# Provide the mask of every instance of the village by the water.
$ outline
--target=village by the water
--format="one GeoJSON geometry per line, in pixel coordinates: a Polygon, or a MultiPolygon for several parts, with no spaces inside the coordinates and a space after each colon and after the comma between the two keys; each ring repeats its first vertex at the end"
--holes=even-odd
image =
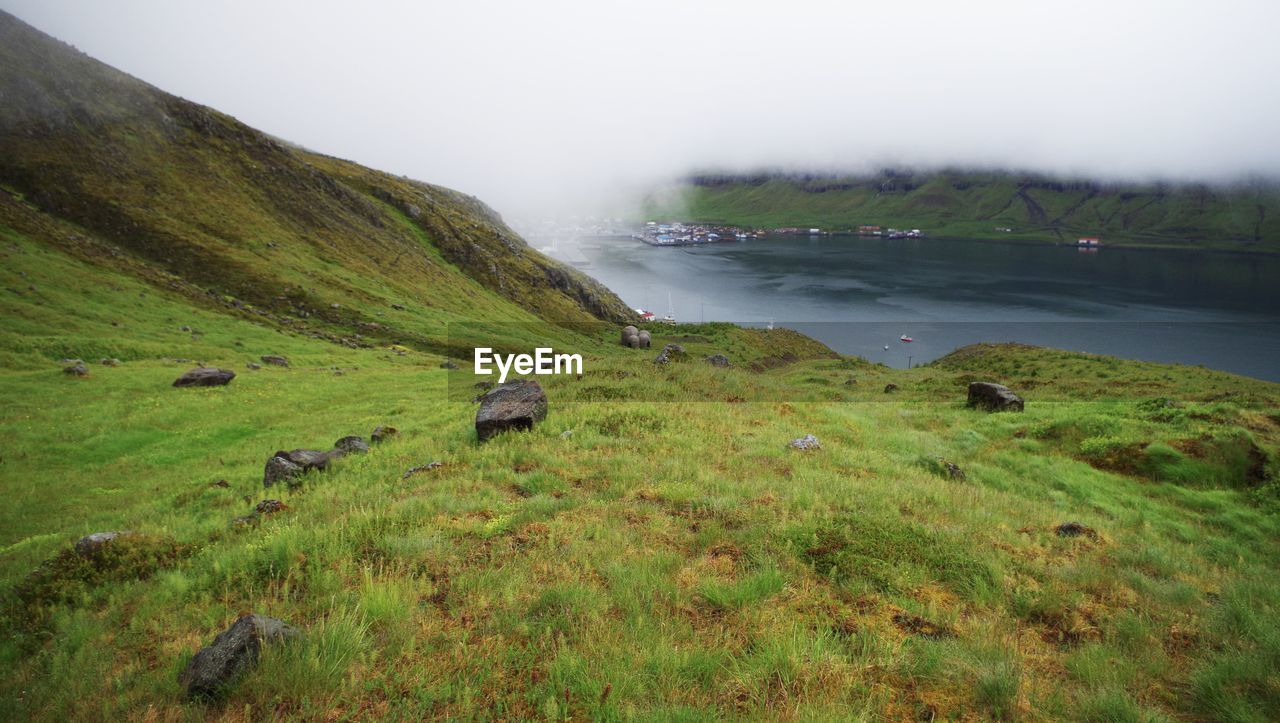
{"type": "MultiPolygon", "coordinates": [[[[653,246],[666,247],[696,246],[729,242],[741,242],[769,236],[852,236],[894,239],[922,239],[927,234],[919,228],[898,228],[869,224],[849,228],[829,229],[813,226],[799,226],[768,228],[734,226],[709,223],[672,221],[648,221],[640,226],[615,218],[602,219],[586,217],[572,217],[567,219],[524,220],[512,222],[526,238],[541,246],[552,248],[561,241],[586,237],[628,237],[653,246]]],[[[1082,252],[1096,252],[1102,244],[1098,236],[1082,236],[1075,242],[1082,252]]],[[[1008,227],[993,227],[993,233],[1012,234],[1016,230],[1008,227]]]]}
{"type": "MultiPolygon", "coordinates": [[[[813,236],[832,235],[836,232],[815,227],[744,228],[733,226],[724,226],[705,224],[687,224],[680,222],[664,222],[650,221],[633,237],[655,246],[688,246],[733,241],[745,241],[751,238],[759,238],[769,235],[806,235],[813,236]]],[[[905,229],[883,228],[877,225],[858,226],[856,234],[866,236],[882,236],[894,239],[924,237],[920,229],[905,229]]]]}

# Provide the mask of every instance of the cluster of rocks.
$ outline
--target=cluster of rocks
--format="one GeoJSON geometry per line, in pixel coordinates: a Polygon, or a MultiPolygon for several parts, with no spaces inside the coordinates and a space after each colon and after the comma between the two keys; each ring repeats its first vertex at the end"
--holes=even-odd
{"type": "Polygon", "coordinates": [[[722,354],[716,354],[705,357],[705,361],[716,367],[727,368],[732,366],[728,358],[722,354]]]}
{"type": "MultiPolygon", "coordinates": [[[[280,482],[285,482],[291,489],[301,485],[303,475],[312,470],[325,470],[332,460],[351,454],[361,454],[369,451],[370,447],[363,437],[353,435],[341,438],[335,442],[333,449],[325,451],[306,449],[296,449],[289,451],[277,451],[266,463],[264,469],[263,484],[265,488],[269,488],[280,482]]],[[[373,437],[375,441],[381,441],[395,434],[394,428],[381,426],[374,430],[373,437]]]]}
{"type": "Polygon", "coordinates": [[[475,427],[478,438],[483,442],[505,431],[529,431],[546,417],[548,408],[546,393],[535,380],[516,380],[498,385],[479,396],[480,406],[476,414],[475,427]]]}
{"type": "Polygon", "coordinates": [[[645,330],[639,330],[636,326],[628,325],[622,329],[621,336],[621,345],[632,348],[650,348],[651,344],[651,336],[649,331],[645,330]]]}
{"type": "MultiPolygon", "coordinates": [[[[62,371],[69,376],[84,377],[89,375],[88,365],[81,359],[63,358],[58,363],[65,365],[62,371]]],[[[115,367],[120,365],[121,361],[116,358],[101,358],[99,362],[102,366],[115,367]]]]}

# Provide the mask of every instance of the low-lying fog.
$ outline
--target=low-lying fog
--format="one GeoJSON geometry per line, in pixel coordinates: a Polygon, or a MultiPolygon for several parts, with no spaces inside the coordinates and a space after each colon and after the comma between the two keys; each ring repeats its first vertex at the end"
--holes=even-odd
{"type": "Polygon", "coordinates": [[[1054,4],[1007,1],[873,3],[646,0],[642,2],[226,2],[193,4],[150,1],[0,0],[1,7],[86,52],[171,92],[221,109],[258,128],[317,150],[476,194],[509,216],[589,207],[699,168],[747,169],[761,167],[861,170],[885,164],[1009,166],[1061,174],[1211,180],[1280,173],[1280,92],[1273,78],[1280,69],[1280,6],[1267,0],[1214,2],[1084,0],[1054,4]]]}

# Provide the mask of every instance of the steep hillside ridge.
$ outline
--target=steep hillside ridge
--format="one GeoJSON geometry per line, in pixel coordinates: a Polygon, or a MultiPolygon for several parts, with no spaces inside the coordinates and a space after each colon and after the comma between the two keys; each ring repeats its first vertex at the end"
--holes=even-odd
{"type": "Polygon", "coordinates": [[[572,322],[629,318],[628,308],[603,286],[535,252],[480,201],[451,190],[394,177],[286,145],[223,114],[163,92],[85,56],[8,15],[0,17],[0,225],[98,263],[106,263],[240,313],[354,343],[373,338],[423,344],[438,342],[449,319],[545,319],[572,322]],[[430,318],[374,321],[393,304],[435,309],[430,318]]]}
{"type": "Polygon", "coordinates": [[[703,174],[690,177],[671,201],[648,200],[644,208],[646,214],[768,227],[817,226],[829,230],[853,230],[860,225],[923,229],[934,236],[1072,242],[1082,235],[1102,236],[1104,242],[1252,251],[1280,252],[1280,187],[1262,182],[1232,186],[1109,183],[1008,172],[886,170],[871,175],[859,176],[756,174],[703,174]]]}

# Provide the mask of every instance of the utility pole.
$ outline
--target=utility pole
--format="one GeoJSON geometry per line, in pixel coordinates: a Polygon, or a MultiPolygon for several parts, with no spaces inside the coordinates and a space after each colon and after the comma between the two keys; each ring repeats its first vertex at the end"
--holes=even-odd
{"type": "Polygon", "coordinates": [[[913,356],[909,355],[908,358],[908,369],[912,368],[912,362],[913,356]]]}

